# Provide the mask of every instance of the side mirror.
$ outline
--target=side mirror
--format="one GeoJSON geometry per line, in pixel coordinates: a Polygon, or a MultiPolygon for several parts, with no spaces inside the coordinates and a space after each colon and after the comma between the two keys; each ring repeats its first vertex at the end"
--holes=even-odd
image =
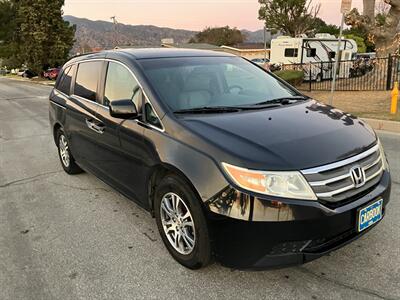
{"type": "Polygon", "coordinates": [[[130,119],[138,116],[137,108],[136,107],[132,100],[115,100],[117,101],[112,101],[109,105],[110,115],[115,118],[126,119],[130,119]]]}

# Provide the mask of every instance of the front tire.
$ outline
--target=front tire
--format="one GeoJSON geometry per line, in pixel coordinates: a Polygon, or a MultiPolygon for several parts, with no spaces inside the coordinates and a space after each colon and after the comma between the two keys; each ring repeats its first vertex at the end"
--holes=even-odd
{"type": "Polygon", "coordinates": [[[60,129],[57,133],[57,142],[58,152],[61,164],[65,172],[71,175],[76,174],[82,173],[83,171],[76,163],[70,151],[69,144],[68,140],[64,132],[60,129]]]}
{"type": "Polygon", "coordinates": [[[186,181],[175,175],[167,175],[156,188],[154,208],[156,220],[159,232],[166,247],[175,260],[184,266],[190,269],[198,269],[204,267],[210,263],[211,259],[211,252],[209,232],[206,220],[200,203],[197,196],[186,181]]]}

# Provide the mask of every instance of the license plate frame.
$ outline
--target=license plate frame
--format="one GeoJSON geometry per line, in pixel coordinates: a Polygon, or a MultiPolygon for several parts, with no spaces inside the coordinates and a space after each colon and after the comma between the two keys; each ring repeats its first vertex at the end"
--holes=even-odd
{"type": "Polygon", "coordinates": [[[383,217],[383,202],[384,202],[382,198],[379,198],[362,207],[357,210],[357,232],[361,232],[367,229],[381,221],[383,217]],[[362,221],[362,217],[366,218],[365,214],[377,208],[379,208],[379,215],[378,213],[374,217],[372,212],[372,218],[370,215],[370,219],[362,221]]]}

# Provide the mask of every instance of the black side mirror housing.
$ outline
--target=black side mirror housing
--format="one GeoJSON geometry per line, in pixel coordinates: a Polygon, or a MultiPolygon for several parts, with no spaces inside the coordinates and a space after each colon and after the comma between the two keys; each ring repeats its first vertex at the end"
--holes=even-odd
{"type": "Polygon", "coordinates": [[[116,101],[112,101],[109,105],[110,115],[115,118],[125,119],[129,119],[133,118],[138,117],[138,112],[136,107],[132,100],[114,100],[116,101]]]}

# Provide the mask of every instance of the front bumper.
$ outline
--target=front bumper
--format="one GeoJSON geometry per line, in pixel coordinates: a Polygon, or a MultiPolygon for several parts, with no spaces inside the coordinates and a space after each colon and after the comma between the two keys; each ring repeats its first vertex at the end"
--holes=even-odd
{"type": "Polygon", "coordinates": [[[383,216],[390,199],[391,182],[389,172],[384,172],[380,182],[372,190],[349,203],[335,208],[328,207],[316,201],[304,201],[284,199],[278,201],[264,196],[247,194],[232,187],[228,188],[212,199],[207,202],[209,209],[209,224],[213,239],[213,247],[217,260],[227,267],[242,269],[261,269],[281,267],[305,263],[331,252],[360,237],[371,229],[358,233],[356,227],[357,210],[368,203],[380,198],[384,200],[383,216]]]}

